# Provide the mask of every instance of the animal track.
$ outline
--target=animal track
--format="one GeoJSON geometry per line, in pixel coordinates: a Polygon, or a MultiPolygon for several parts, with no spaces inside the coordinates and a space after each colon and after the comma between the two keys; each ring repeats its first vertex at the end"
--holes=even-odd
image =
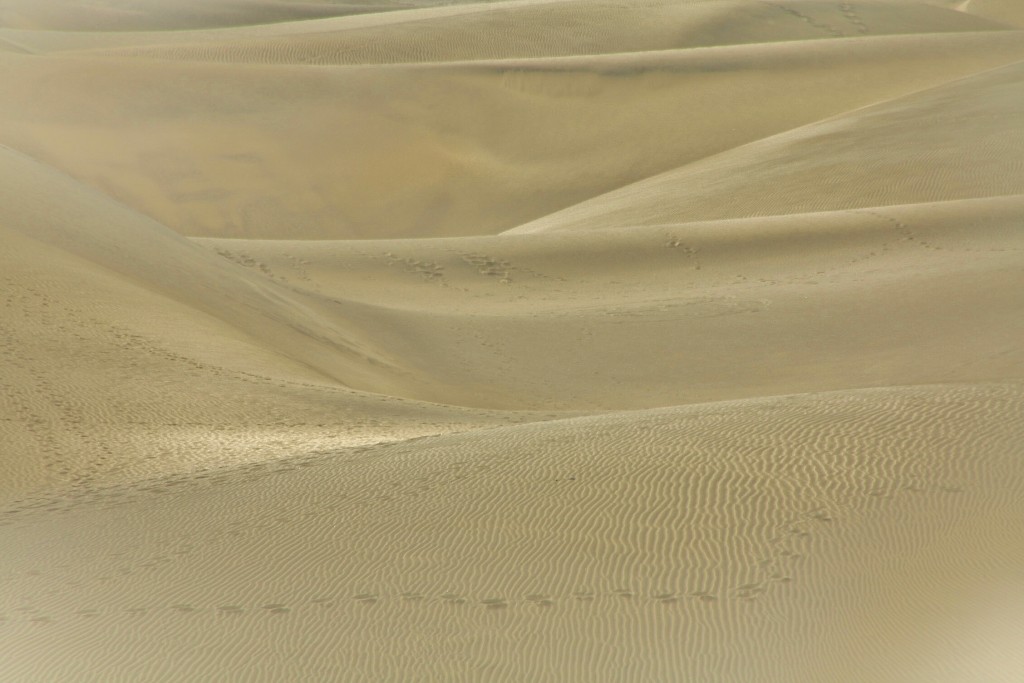
{"type": "Polygon", "coordinates": [[[267,264],[257,260],[245,252],[234,252],[221,248],[217,248],[215,253],[235,263],[244,267],[257,269],[265,275],[274,279],[285,281],[285,279],[274,274],[267,264]]]}
{"type": "Polygon", "coordinates": [[[791,7],[777,3],[767,3],[815,28],[824,32],[833,37],[843,37],[845,34],[840,30],[826,23],[820,22],[812,17],[801,12],[791,7]]]}
{"type": "Polygon", "coordinates": [[[435,281],[440,283],[444,283],[444,266],[433,262],[416,259],[409,257],[400,257],[391,252],[385,252],[384,256],[389,266],[401,266],[405,272],[417,274],[427,281],[435,281]]]}
{"type": "Polygon", "coordinates": [[[855,8],[850,2],[842,2],[839,6],[840,12],[846,20],[855,26],[858,32],[863,35],[869,33],[869,29],[857,13],[855,8]]]}
{"type": "MultiPolygon", "coordinates": [[[[177,603],[161,607],[156,605],[101,609],[93,605],[65,613],[65,617],[94,619],[121,613],[144,619],[166,612],[192,617],[206,615],[235,616],[248,612],[282,616],[310,609],[341,609],[353,604],[369,607],[380,604],[404,605],[412,609],[441,604],[470,609],[474,607],[497,611],[513,610],[529,606],[535,608],[593,605],[624,600],[643,606],[662,606],[708,604],[730,600],[750,602],[770,596],[774,588],[794,583],[794,570],[805,556],[808,540],[817,533],[827,533],[838,516],[826,506],[818,506],[783,524],[769,541],[773,551],[756,565],[754,579],[718,592],[705,588],[689,592],[668,589],[646,592],[621,585],[606,592],[584,589],[561,595],[537,592],[528,593],[520,597],[492,594],[477,598],[453,592],[434,594],[411,590],[392,594],[368,591],[354,594],[348,602],[325,596],[318,596],[298,603],[266,602],[248,606],[236,603],[203,606],[190,603],[177,603]]],[[[934,484],[892,482],[882,487],[875,486],[862,492],[872,498],[890,498],[901,493],[919,495],[923,493],[962,494],[965,487],[948,481],[934,484]]],[[[36,624],[51,624],[61,615],[42,614],[30,604],[14,608],[15,617],[0,613],[0,627],[21,621],[36,624]]],[[[172,560],[169,555],[186,555],[194,549],[194,544],[180,545],[166,555],[154,556],[140,566],[157,567],[172,560]]],[[[44,574],[41,570],[29,570],[26,575],[39,577],[44,574]]],[[[114,576],[104,575],[97,580],[113,580],[114,576]]],[[[227,525],[229,529],[243,522],[227,525]]],[[[111,553],[119,558],[125,553],[111,553]]]]}
{"type": "MultiPolygon", "coordinates": [[[[690,593],[666,591],[644,594],[625,587],[604,593],[587,591],[579,591],[569,595],[559,595],[534,593],[516,598],[494,595],[474,599],[468,596],[452,593],[434,595],[417,592],[404,592],[391,595],[369,592],[353,595],[350,604],[368,607],[385,603],[402,604],[412,607],[435,605],[448,605],[497,611],[527,607],[536,608],[550,608],[559,605],[594,605],[611,600],[620,601],[626,599],[650,606],[680,604],[688,601],[692,603],[715,602],[719,597],[705,590],[690,593]]],[[[298,603],[289,604],[282,602],[249,604],[218,604],[205,606],[188,603],[177,603],[172,605],[100,609],[92,607],[68,612],[65,617],[88,618],[108,617],[120,614],[149,618],[169,613],[192,617],[204,615],[226,617],[260,613],[275,616],[299,613],[306,609],[345,609],[345,602],[326,597],[317,597],[298,603]]],[[[25,607],[14,610],[23,615],[21,620],[26,622],[51,623],[59,617],[52,614],[39,615],[34,607],[25,607]]],[[[0,624],[16,622],[17,618],[0,616],[0,624]]]]}
{"type": "MultiPolygon", "coordinates": [[[[492,278],[496,278],[500,284],[511,284],[516,276],[525,275],[535,278],[549,278],[543,274],[528,268],[517,266],[506,260],[492,257],[484,254],[470,253],[459,253],[462,262],[474,268],[477,274],[492,278]]],[[[560,280],[563,278],[555,278],[560,280]]]]}
{"type": "Polygon", "coordinates": [[[494,259],[486,255],[472,254],[462,255],[463,262],[474,267],[479,274],[491,277],[497,277],[501,283],[508,284],[512,282],[512,274],[514,270],[513,266],[507,261],[499,259],[494,259]]]}
{"type": "MultiPolygon", "coordinates": [[[[869,215],[879,219],[892,226],[899,237],[900,241],[910,242],[928,250],[939,251],[943,251],[943,248],[933,244],[918,237],[913,231],[909,225],[895,218],[885,214],[869,210],[860,210],[855,213],[860,213],[869,215]]],[[[883,245],[884,250],[888,245],[883,245]]]]}
{"type": "Polygon", "coordinates": [[[701,270],[701,264],[698,257],[699,249],[695,247],[686,244],[678,237],[670,234],[665,242],[665,246],[672,249],[678,249],[686,258],[691,266],[696,270],[701,270]]]}

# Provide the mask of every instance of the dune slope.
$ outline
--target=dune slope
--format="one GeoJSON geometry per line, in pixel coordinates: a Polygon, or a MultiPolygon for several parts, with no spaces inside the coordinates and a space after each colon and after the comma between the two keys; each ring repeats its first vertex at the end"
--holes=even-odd
{"type": "Polygon", "coordinates": [[[636,183],[518,228],[513,232],[605,227],[795,213],[1017,194],[1024,188],[1024,63],[1018,63],[777,135],[636,183]]]}
{"type": "Polygon", "coordinates": [[[240,259],[263,262],[278,281],[308,291],[380,304],[373,317],[361,319],[375,338],[425,381],[420,398],[493,407],[622,409],[839,388],[1018,377],[1022,359],[1017,341],[1024,332],[1024,302],[1019,294],[1024,200],[1011,197],[755,219],[603,230],[577,235],[524,235],[406,242],[203,241],[240,259]]]}
{"type": "Polygon", "coordinates": [[[0,259],[2,278],[2,384],[4,477],[0,478],[0,499],[17,498],[31,492],[135,478],[235,461],[277,457],[296,446],[363,443],[492,423],[494,418],[459,409],[399,402],[380,393],[405,372],[360,340],[358,327],[346,319],[343,302],[303,297],[248,268],[232,262],[22,156],[4,149],[0,157],[0,202],[4,207],[0,259]]]}
{"type": "Polygon", "coordinates": [[[1024,40],[1018,31],[974,31],[938,34],[874,36],[605,55],[392,66],[327,67],[239,64],[3,53],[5,97],[0,102],[0,142],[61,169],[181,233],[189,236],[312,239],[452,236],[497,233],[636,182],[818,120],[1024,59],[1024,40]]]}
{"type": "Polygon", "coordinates": [[[522,426],[317,456],[114,488],[7,512],[0,535],[20,552],[3,560],[4,668],[19,680],[183,679],[294,680],[334,676],[352,680],[712,680],[845,681],[1007,680],[1024,670],[1009,644],[1024,636],[1019,564],[1024,546],[1008,522],[1024,513],[1019,475],[1024,419],[1020,386],[982,385],[860,391],[743,401],[522,426]]]}

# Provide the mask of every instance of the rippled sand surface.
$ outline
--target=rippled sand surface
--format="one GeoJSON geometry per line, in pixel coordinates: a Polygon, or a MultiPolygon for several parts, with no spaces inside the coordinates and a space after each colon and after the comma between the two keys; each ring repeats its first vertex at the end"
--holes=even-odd
{"type": "Polygon", "coordinates": [[[1024,117],[1024,5],[1014,0],[516,0],[492,3],[287,0],[0,0],[0,681],[623,681],[1019,683],[1024,677],[1024,117]]]}

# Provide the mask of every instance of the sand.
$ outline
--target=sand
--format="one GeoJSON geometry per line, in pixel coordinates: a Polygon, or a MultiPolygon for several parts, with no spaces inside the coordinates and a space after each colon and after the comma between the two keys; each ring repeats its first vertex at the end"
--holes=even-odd
{"type": "Polygon", "coordinates": [[[439,2],[231,0],[6,0],[0,13],[0,681],[517,681],[1014,682],[1024,680],[1024,447],[1024,13],[1016,0],[694,0],[439,2]]]}

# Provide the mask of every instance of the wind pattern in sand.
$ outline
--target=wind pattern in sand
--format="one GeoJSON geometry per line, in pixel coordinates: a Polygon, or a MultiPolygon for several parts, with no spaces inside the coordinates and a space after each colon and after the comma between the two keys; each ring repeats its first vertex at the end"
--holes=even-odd
{"type": "Polygon", "coordinates": [[[476,3],[417,0],[0,0],[0,682],[303,681],[1018,683],[1024,679],[1024,63],[1024,3],[1013,0],[518,0],[476,3]]]}

